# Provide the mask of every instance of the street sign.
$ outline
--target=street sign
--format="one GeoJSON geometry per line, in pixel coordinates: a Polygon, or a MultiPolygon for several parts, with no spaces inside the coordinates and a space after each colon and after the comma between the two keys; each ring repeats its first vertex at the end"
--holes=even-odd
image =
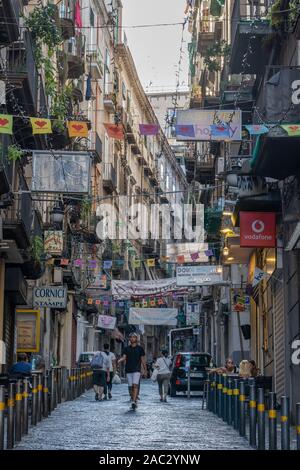
{"type": "Polygon", "coordinates": [[[33,307],[46,307],[53,308],[62,309],[66,308],[67,302],[67,287],[61,286],[45,286],[41,287],[35,287],[33,290],[33,307]]]}
{"type": "Polygon", "coordinates": [[[177,286],[184,286],[207,285],[214,285],[223,283],[222,270],[222,266],[210,265],[212,266],[178,266],[176,272],[176,276],[177,286]]]}

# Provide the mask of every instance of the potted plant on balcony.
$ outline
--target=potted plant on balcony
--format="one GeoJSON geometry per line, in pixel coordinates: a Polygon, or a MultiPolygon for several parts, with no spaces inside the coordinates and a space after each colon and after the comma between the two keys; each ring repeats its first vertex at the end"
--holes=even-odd
{"type": "Polygon", "coordinates": [[[31,238],[31,243],[30,247],[28,251],[28,259],[24,263],[22,267],[23,272],[25,277],[32,280],[39,279],[43,274],[45,270],[44,264],[42,260],[42,257],[44,253],[44,245],[43,240],[40,236],[36,235],[31,238]]]}

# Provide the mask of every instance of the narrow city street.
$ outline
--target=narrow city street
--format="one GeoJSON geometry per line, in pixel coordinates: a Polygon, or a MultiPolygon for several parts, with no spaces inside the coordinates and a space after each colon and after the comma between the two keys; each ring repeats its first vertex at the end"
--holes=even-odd
{"type": "Polygon", "coordinates": [[[157,385],[149,381],[142,382],[140,406],[136,412],[129,411],[127,384],[113,386],[113,400],[101,403],[95,401],[93,390],[89,391],[75,401],[62,403],[48,419],[41,422],[34,428],[30,427],[29,434],[14,449],[31,450],[138,450],[236,450],[250,450],[247,440],[242,438],[230,427],[211,413],[201,409],[201,400],[197,397],[192,397],[190,401],[185,397],[181,396],[169,399],[168,403],[161,403],[158,398],[157,385]]]}

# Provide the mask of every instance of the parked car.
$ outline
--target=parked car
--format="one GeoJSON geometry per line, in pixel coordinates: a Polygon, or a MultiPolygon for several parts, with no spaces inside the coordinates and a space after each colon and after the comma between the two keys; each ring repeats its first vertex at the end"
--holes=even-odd
{"type": "Polygon", "coordinates": [[[79,356],[77,363],[78,366],[89,366],[93,358],[96,353],[95,351],[93,352],[82,352],[79,356]]]}
{"type": "Polygon", "coordinates": [[[174,355],[172,366],[170,385],[170,396],[175,397],[178,392],[183,392],[187,393],[188,389],[188,367],[190,367],[190,388],[191,392],[202,392],[204,387],[204,382],[207,378],[208,373],[207,370],[211,365],[212,358],[210,354],[198,352],[179,352],[174,355]]]}

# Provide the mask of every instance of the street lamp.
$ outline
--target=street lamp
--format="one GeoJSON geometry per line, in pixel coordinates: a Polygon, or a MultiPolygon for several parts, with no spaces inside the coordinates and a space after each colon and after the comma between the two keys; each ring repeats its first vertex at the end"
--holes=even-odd
{"type": "Polygon", "coordinates": [[[53,207],[51,212],[50,215],[51,221],[54,226],[57,226],[61,228],[62,223],[64,218],[64,209],[60,206],[57,206],[53,207]]]}

